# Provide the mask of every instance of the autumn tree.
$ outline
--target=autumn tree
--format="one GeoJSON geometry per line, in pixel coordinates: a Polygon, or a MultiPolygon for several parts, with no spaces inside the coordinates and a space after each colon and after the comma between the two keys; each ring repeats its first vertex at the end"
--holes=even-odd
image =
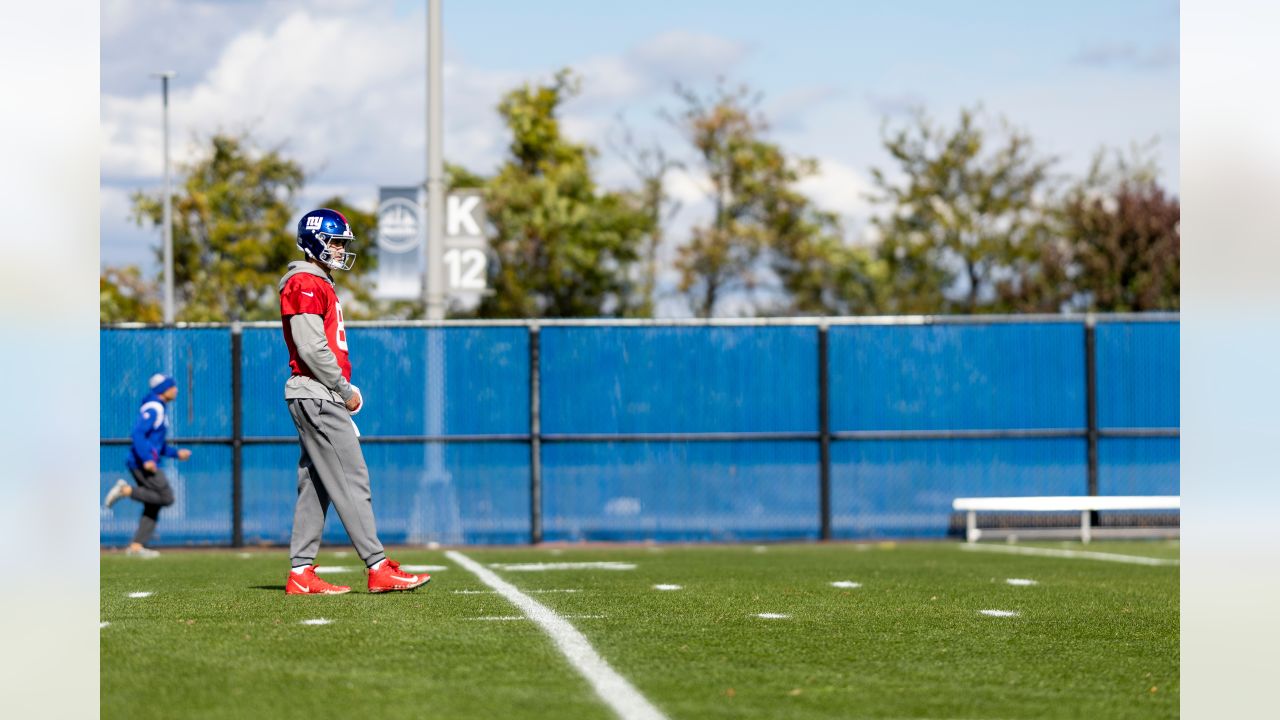
{"type": "Polygon", "coordinates": [[[1139,148],[1129,158],[1116,153],[1109,162],[1107,153],[1099,152],[1087,176],[1070,190],[1062,204],[1059,229],[1071,249],[1071,259],[1076,270],[1073,282],[1081,308],[1104,312],[1136,312],[1156,310],[1177,310],[1180,305],[1180,202],[1157,183],[1154,164],[1143,159],[1139,148]]]}
{"type": "Polygon", "coordinates": [[[1048,203],[1054,186],[1050,172],[1055,160],[1038,155],[1029,136],[1003,122],[989,129],[975,110],[962,110],[954,128],[938,126],[920,112],[904,127],[885,131],[882,143],[895,164],[890,171],[874,168],[871,176],[878,192],[873,199],[884,209],[873,221],[879,237],[878,255],[886,265],[889,285],[885,310],[892,313],[1001,312],[1015,310],[1057,310],[1064,301],[1066,250],[1053,240],[1048,203]]]}
{"type": "Polygon", "coordinates": [[[681,290],[687,293],[696,315],[710,317],[727,295],[738,293],[751,302],[752,310],[773,314],[820,314],[868,312],[877,297],[878,270],[869,252],[847,244],[837,216],[820,210],[798,188],[800,181],[819,173],[817,160],[789,155],[767,137],[768,123],[757,108],[760,99],[746,87],[730,88],[722,83],[706,96],[682,88],[677,91],[684,108],[671,118],[692,146],[694,158],[689,164],[707,182],[707,197],[712,209],[711,222],[694,227],[689,242],[679,249],[676,265],[681,274],[681,290]]]}
{"type": "MultiPolygon", "coordinates": [[[[302,258],[296,244],[296,200],[306,178],[302,166],[278,149],[260,150],[248,136],[216,134],[192,163],[179,169],[181,179],[172,198],[175,312],[178,321],[216,321],[273,319],[279,316],[276,284],[290,261],[302,258]]],[[[376,250],[373,246],[375,221],[372,214],[358,210],[336,196],[324,202],[346,214],[358,239],[369,244],[356,248],[361,257],[350,273],[335,273],[336,282],[356,295],[358,316],[361,298],[368,301],[364,309],[372,307],[363,278],[376,264],[376,250]]],[[[132,195],[133,218],[144,227],[160,228],[163,221],[163,194],[138,191],[132,195]]],[[[162,248],[156,247],[157,260],[162,248]]]]}
{"type": "Polygon", "coordinates": [[[620,131],[611,141],[612,150],[628,167],[640,186],[630,194],[646,217],[648,229],[641,241],[639,252],[640,257],[634,272],[632,299],[627,303],[626,314],[633,317],[653,317],[656,309],[659,252],[666,238],[665,227],[681,208],[681,203],[672,199],[667,189],[668,177],[671,172],[682,167],[682,163],[672,157],[666,149],[658,144],[641,144],[632,129],[620,120],[620,131]]]}
{"type": "Polygon", "coordinates": [[[144,279],[140,269],[135,265],[121,267],[106,267],[100,276],[100,321],[104,323],[115,322],[132,322],[159,323],[164,319],[157,284],[144,279]]]}
{"type": "Polygon", "coordinates": [[[490,279],[493,292],[482,299],[476,314],[481,317],[574,317],[616,315],[624,312],[630,294],[626,278],[631,265],[639,259],[639,244],[651,227],[650,217],[630,194],[601,190],[593,176],[592,160],[598,155],[593,147],[565,138],[559,117],[563,104],[578,91],[579,81],[566,69],[544,85],[526,84],[507,93],[497,108],[511,135],[506,157],[495,175],[485,178],[454,170],[454,181],[481,185],[492,231],[491,246],[498,264],[490,279]]]}
{"type": "MultiPolygon", "coordinates": [[[[287,262],[299,258],[290,222],[294,213],[293,202],[305,179],[302,167],[276,150],[259,152],[243,137],[216,134],[203,154],[178,173],[184,177],[173,198],[173,245],[176,318],[185,321],[259,320],[278,315],[274,286],[287,262]]],[[[163,197],[138,191],[132,196],[134,217],[141,225],[159,228],[163,220],[163,197]]]]}

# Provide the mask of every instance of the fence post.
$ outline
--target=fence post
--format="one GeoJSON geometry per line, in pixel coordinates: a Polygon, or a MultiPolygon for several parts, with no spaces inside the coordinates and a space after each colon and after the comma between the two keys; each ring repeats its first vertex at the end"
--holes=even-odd
{"type": "Polygon", "coordinates": [[[818,394],[820,461],[820,539],[829,541],[832,536],[831,519],[831,465],[830,452],[831,436],[829,412],[829,350],[828,346],[829,328],[825,323],[818,325],[818,394]]]}
{"type": "MultiPolygon", "coordinates": [[[[1095,497],[1098,493],[1098,455],[1099,433],[1097,410],[1097,370],[1096,347],[1096,319],[1093,313],[1088,313],[1085,319],[1086,416],[1087,428],[1087,494],[1095,497]]],[[[1098,522],[1097,511],[1092,511],[1091,520],[1095,526],[1098,522]]]]}
{"type": "Polygon", "coordinates": [[[242,456],[243,440],[242,417],[242,326],[238,321],[231,324],[231,339],[232,447],[232,529],[231,545],[237,548],[243,546],[243,527],[242,456]]]}
{"type": "Polygon", "coordinates": [[[529,324],[529,351],[530,367],[529,371],[530,443],[530,513],[531,526],[530,543],[535,544],[542,542],[542,500],[540,397],[540,327],[536,324],[529,324]]]}

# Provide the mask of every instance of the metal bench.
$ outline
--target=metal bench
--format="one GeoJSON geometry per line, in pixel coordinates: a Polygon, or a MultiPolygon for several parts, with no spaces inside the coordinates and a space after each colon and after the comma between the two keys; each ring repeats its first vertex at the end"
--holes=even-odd
{"type": "MultiPolygon", "coordinates": [[[[974,543],[985,534],[990,535],[995,533],[977,528],[977,512],[1079,512],[1081,520],[1079,535],[1082,542],[1087,543],[1099,532],[1091,526],[1091,512],[1106,510],[1180,510],[1180,496],[1041,496],[1037,497],[1006,497],[958,498],[953,501],[953,510],[966,512],[966,542],[974,543]]],[[[1002,534],[1012,534],[1006,530],[1002,534]]]]}

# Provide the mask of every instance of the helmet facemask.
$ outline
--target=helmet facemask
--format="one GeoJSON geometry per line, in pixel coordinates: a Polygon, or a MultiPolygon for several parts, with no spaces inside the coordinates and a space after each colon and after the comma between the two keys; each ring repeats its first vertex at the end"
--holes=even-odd
{"type": "Polygon", "coordinates": [[[322,243],[324,248],[317,259],[323,264],[332,269],[345,270],[350,270],[356,257],[356,253],[346,251],[346,245],[355,238],[350,235],[342,235],[330,236],[322,231],[315,234],[316,239],[322,243]]]}

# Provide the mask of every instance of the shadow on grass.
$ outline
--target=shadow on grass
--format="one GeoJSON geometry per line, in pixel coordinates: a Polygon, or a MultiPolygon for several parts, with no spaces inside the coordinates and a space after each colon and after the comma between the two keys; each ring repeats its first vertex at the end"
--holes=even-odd
{"type": "Polygon", "coordinates": [[[250,589],[264,590],[275,591],[281,591],[285,590],[285,586],[281,584],[282,585],[263,585],[251,586],[250,589]]]}

